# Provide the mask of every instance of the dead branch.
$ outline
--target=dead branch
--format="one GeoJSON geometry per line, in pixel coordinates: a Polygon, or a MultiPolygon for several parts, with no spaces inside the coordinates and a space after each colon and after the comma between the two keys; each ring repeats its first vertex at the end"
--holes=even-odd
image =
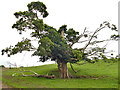
{"type": "Polygon", "coordinates": [[[110,41],[110,39],[105,39],[107,40],[98,41],[94,41],[89,44],[93,44],[92,45],[94,44],[103,42],[108,41],[110,41]]]}
{"type": "Polygon", "coordinates": [[[8,63],[10,67],[8,68],[11,68],[11,66],[15,66],[17,69],[17,64],[15,62],[14,64],[10,62],[6,62],[8,63]]]}
{"type": "Polygon", "coordinates": [[[93,52],[95,53],[89,54],[86,56],[91,56],[97,53],[98,51],[93,52]]]}
{"type": "Polygon", "coordinates": [[[52,79],[57,78],[53,75],[20,75],[26,77],[30,76],[35,77],[42,77],[50,79],[52,79]]]}
{"type": "Polygon", "coordinates": [[[88,47],[91,42],[91,41],[96,33],[103,29],[104,27],[105,29],[105,26],[97,29],[96,30],[91,37],[86,45],[83,49],[83,54],[85,50],[87,47],[88,47]]]}
{"type": "Polygon", "coordinates": [[[28,76],[38,77],[42,77],[52,79],[57,78],[53,75],[40,75],[33,71],[29,70],[24,70],[23,68],[23,70],[19,68],[19,69],[22,74],[21,76],[27,77],[28,76]],[[35,74],[33,75],[24,75],[23,71],[24,72],[31,72],[35,74]]]}
{"type": "Polygon", "coordinates": [[[31,71],[23,71],[26,72],[31,72],[35,74],[36,75],[40,75],[36,73],[37,72],[31,71]]]}
{"type": "Polygon", "coordinates": [[[87,41],[89,40],[86,40],[77,42],[78,43],[82,43],[87,41]]]}
{"type": "Polygon", "coordinates": [[[30,70],[24,70],[23,68],[23,70],[19,68],[19,69],[23,76],[25,74],[22,72],[31,72],[35,74],[35,75],[39,75],[35,72],[30,70]]]}
{"type": "Polygon", "coordinates": [[[79,39],[83,37],[85,33],[87,28],[85,27],[84,31],[83,32],[79,37],[79,39]]]}

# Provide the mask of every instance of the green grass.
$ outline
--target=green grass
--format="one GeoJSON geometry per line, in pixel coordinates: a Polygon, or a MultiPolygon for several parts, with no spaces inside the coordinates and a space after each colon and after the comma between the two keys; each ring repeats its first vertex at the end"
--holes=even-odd
{"type": "MultiPolygon", "coordinates": [[[[71,74],[77,76],[81,76],[81,78],[76,79],[59,79],[58,76],[57,64],[53,64],[40,66],[30,67],[24,67],[25,70],[31,70],[43,75],[49,74],[53,74],[58,78],[54,79],[50,79],[34,77],[25,77],[19,76],[20,74],[18,69],[3,69],[2,72],[2,81],[11,87],[18,88],[117,88],[118,86],[118,63],[109,63],[111,64],[100,62],[96,62],[98,63],[92,64],[88,63],[83,65],[77,65],[75,64],[73,65],[75,70],[78,70],[78,73],[74,73],[71,69],[69,64],[68,63],[68,68],[71,74]],[[17,73],[17,75],[13,77],[12,75],[13,73],[17,73]],[[97,79],[93,79],[92,77],[97,77],[97,79]],[[86,78],[82,78],[83,76],[86,78]]],[[[32,74],[30,73],[25,73],[28,74],[32,74]]]]}

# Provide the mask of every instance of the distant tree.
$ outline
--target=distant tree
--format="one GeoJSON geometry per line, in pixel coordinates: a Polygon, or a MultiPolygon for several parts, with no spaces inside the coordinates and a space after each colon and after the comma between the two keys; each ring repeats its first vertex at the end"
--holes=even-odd
{"type": "Polygon", "coordinates": [[[1,68],[5,68],[5,66],[4,65],[0,65],[1,68]]]}
{"type": "Polygon", "coordinates": [[[75,71],[73,68],[72,63],[76,63],[82,61],[89,62],[93,63],[93,58],[95,63],[99,58],[107,59],[105,58],[108,58],[104,55],[105,51],[106,48],[104,47],[100,48],[99,46],[94,46],[97,45],[99,43],[111,40],[113,39],[117,41],[118,35],[112,35],[110,39],[108,39],[100,41],[97,40],[98,32],[99,32],[105,28],[110,28],[108,29],[113,30],[117,31],[117,30],[116,26],[112,24],[112,25],[108,22],[106,21],[99,25],[101,26],[95,30],[92,34],[85,28],[83,32],[81,34],[73,29],[74,28],[67,29],[67,25],[63,25],[57,30],[54,28],[48,25],[43,22],[43,18],[45,18],[50,14],[47,12],[47,8],[42,2],[36,1],[38,2],[32,2],[27,5],[28,9],[28,11],[21,11],[14,13],[15,17],[18,19],[15,24],[13,24],[12,28],[16,28],[20,35],[24,31],[30,31],[31,29],[31,35],[30,33],[31,39],[25,38],[27,39],[22,38],[24,39],[20,42],[19,42],[14,46],[7,47],[7,48],[2,50],[2,54],[3,56],[5,52],[8,56],[9,57],[18,53],[22,53],[24,51],[33,51],[35,52],[31,55],[34,56],[39,56],[40,61],[43,62],[47,61],[49,59],[52,61],[56,61],[58,65],[59,75],[60,78],[70,78],[71,76],[71,75],[68,70],[67,65],[67,63],[70,63],[72,69],[75,71]],[[86,42],[84,47],[82,48],[77,48],[73,49],[72,46],[77,43],[84,43],[82,42],[86,42]],[[38,42],[38,46],[37,48],[32,45],[32,41],[33,39],[38,42]],[[81,38],[86,38],[86,39],[81,41],[81,38]],[[92,46],[90,47],[88,49],[88,46],[92,46]],[[92,56],[94,57],[89,57],[92,56]]]}

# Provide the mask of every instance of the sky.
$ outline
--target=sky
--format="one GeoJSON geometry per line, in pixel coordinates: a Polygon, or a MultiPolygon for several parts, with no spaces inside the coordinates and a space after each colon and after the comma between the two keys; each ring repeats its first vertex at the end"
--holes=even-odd
{"type": "MultiPolygon", "coordinates": [[[[92,31],[96,30],[103,21],[108,21],[118,26],[118,1],[120,0],[38,0],[44,3],[47,7],[48,13],[49,11],[49,15],[48,17],[44,19],[44,22],[51,26],[55,27],[57,29],[61,26],[65,24],[67,24],[68,28],[73,28],[78,31],[82,33],[82,32],[86,26],[87,28],[87,29],[92,31]]],[[[23,35],[19,35],[19,34],[16,29],[13,29],[11,28],[12,26],[16,21],[17,20],[13,14],[16,12],[21,11],[26,11],[27,9],[27,4],[33,1],[39,1],[37,0],[2,0],[0,4],[0,13],[1,11],[0,18],[1,25],[0,36],[0,51],[4,48],[5,48],[11,45],[15,45],[18,41],[21,41],[21,38],[28,35],[27,33],[23,33],[23,35]]],[[[27,52],[23,52],[22,54],[18,54],[9,58],[6,55],[2,56],[0,54],[0,65],[5,64],[3,65],[8,66],[8,62],[9,62],[13,64],[17,63],[17,66],[30,66],[41,65],[51,63],[55,63],[53,62],[45,62],[47,63],[36,62],[38,61],[38,57],[31,57],[31,53],[27,52]]],[[[116,54],[118,51],[118,43],[116,42],[109,42],[109,44],[107,48],[110,50],[114,50],[116,54]]],[[[107,31],[103,31],[99,34],[101,34],[100,38],[105,38],[109,36],[109,35],[113,33],[106,30],[107,31]]],[[[81,45],[77,45],[73,47],[78,47],[81,45]]]]}

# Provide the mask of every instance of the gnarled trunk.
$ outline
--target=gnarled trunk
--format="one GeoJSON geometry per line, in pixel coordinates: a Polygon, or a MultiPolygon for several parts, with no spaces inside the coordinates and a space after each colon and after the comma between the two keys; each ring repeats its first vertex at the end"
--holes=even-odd
{"type": "Polygon", "coordinates": [[[58,67],[59,73],[59,78],[70,78],[71,76],[68,70],[67,66],[67,62],[63,61],[62,63],[60,60],[57,60],[58,67]]]}

